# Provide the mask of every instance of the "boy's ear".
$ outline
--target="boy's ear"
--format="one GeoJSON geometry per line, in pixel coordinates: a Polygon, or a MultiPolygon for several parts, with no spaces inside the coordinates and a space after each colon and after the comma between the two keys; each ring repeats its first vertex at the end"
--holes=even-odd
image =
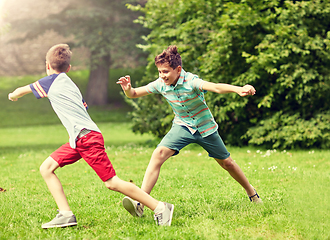
{"type": "Polygon", "coordinates": [[[178,73],[181,73],[182,67],[183,66],[179,66],[177,67],[178,73]]]}
{"type": "Polygon", "coordinates": [[[70,71],[71,67],[71,66],[70,64],[66,71],[66,73],[70,71]]]}

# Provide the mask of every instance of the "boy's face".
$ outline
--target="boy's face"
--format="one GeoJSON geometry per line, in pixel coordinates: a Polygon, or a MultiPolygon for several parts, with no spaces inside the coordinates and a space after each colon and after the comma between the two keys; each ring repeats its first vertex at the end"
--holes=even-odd
{"type": "Polygon", "coordinates": [[[176,85],[177,82],[180,76],[181,71],[182,67],[180,66],[179,66],[175,69],[171,68],[168,63],[164,63],[166,64],[158,64],[157,66],[159,74],[159,77],[163,79],[166,85],[176,85]]]}

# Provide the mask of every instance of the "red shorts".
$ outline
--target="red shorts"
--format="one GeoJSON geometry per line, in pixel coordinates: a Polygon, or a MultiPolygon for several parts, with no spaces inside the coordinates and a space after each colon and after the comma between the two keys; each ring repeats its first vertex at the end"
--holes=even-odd
{"type": "Polygon", "coordinates": [[[64,144],[58,149],[50,155],[59,165],[61,167],[71,164],[77,161],[82,158],[90,165],[101,179],[104,182],[116,175],[115,171],[105,151],[104,144],[104,140],[102,134],[98,132],[92,131],[91,132],[82,137],[77,140],[76,145],[76,150],[70,147],[69,143],[64,144]]]}

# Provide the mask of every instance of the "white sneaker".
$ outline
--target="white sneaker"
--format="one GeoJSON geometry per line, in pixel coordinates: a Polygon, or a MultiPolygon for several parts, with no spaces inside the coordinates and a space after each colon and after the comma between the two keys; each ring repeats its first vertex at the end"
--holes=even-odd
{"type": "Polygon", "coordinates": [[[78,224],[77,223],[75,215],[73,215],[69,217],[65,217],[60,213],[58,214],[57,214],[55,218],[51,221],[47,223],[43,224],[42,223],[42,228],[45,229],[49,228],[62,227],[74,226],[78,224]]]}
{"type": "Polygon", "coordinates": [[[143,209],[142,204],[134,200],[127,196],[125,196],[122,202],[124,207],[132,216],[137,217],[141,217],[143,214],[143,209]]]}
{"type": "Polygon", "coordinates": [[[163,212],[157,213],[154,214],[154,220],[155,220],[157,225],[166,226],[170,226],[172,221],[173,213],[174,209],[174,205],[169,203],[165,203],[164,201],[165,206],[165,210],[163,212]]]}

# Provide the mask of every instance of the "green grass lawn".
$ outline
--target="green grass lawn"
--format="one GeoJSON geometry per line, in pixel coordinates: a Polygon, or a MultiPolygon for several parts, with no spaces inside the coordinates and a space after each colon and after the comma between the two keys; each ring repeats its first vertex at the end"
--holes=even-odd
{"type": "MultiPolygon", "coordinates": [[[[23,78],[14,83],[0,80],[0,116],[2,120],[0,124],[0,187],[7,191],[0,193],[0,239],[164,239],[330,239],[330,202],[330,173],[330,150],[267,151],[263,149],[229,147],[232,156],[241,167],[264,201],[263,205],[250,204],[245,192],[214,160],[209,158],[204,150],[198,146],[192,145],[182,150],[179,155],[171,158],[163,165],[160,177],[151,195],[160,200],[175,204],[174,218],[171,227],[160,227],[155,224],[151,211],[146,208],[143,218],[133,218],[122,207],[122,194],[108,190],[90,167],[83,160],[55,171],[62,183],[70,205],[78,219],[78,226],[69,228],[49,229],[41,229],[41,224],[50,221],[57,213],[57,207],[46,186],[39,172],[39,166],[51,153],[68,140],[67,133],[53,112],[46,99],[36,101],[31,95],[14,103],[7,100],[7,94],[13,86],[24,82],[28,83],[32,80],[23,78]]],[[[159,140],[148,134],[138,135],[132,133],[124,111],[109,106],[101,108],[91,108],[89,111],[103,133],[107,152],[120,178],[127,181],[131,180],[140,186],[151,155],[159,140]]]]}
{"type": "MultiPolygon", "coordinates": [[[[155,198],[175,204],[174,218],[171,227],[157,227],[153,221],[152,212],[148,209],[141,219],[133,218],[123,209],[121,202],[123,195],[108,190],[89,166],[82,160],[75,164],[57,170],[57,174],[62,182],[70,204],[78,219],[78,227],[42,230],[41,224],[50,221],[56,214],[56,206],[39,172],[39,166],[48,155],[67,140],[67,134],[61,125],[42,126],[1,129],[0,144],[0,153],[1,175],[0,186],[7,191],[0,193],[0,239],[330,239],[329,200],[330,195],[329,178],[329,151],[292,151],[288,152],[278,151],[267,152],[249,148],[229,148],[233,157],[241,167],[251,182],[257,189],[264,202],[262,206],[250,204],[244,190],[199,147],[193,145],[185,149],[177,156],[170,159],[163,165],[160,178],[152,193],[155,198]]],[[[128,123],[104,123],[98,124],[104,135],[108,155],[114,166],[119,177],[127,181],[132,180],[140,186],[148,162],[157,140],[149,135],[135,135],[130,131],[128,123]]]]}

